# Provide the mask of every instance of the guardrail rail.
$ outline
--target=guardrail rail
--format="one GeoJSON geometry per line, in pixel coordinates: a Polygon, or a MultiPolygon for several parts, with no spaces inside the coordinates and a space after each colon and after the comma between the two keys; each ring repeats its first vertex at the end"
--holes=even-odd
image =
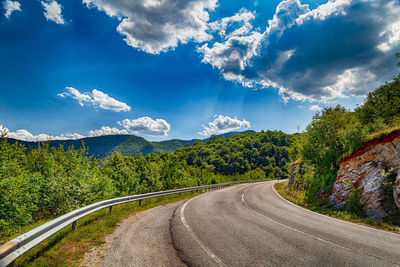
{"type": "Polygon", "coordinates": [[[0,267],[13,266],[16,259],[29,250],[52,235],[71,224],[73,231],[76,227],[77,220],[97,211],[108,207],[112,213],[112,206],[135,201],[140,201],[146,199],[162,196],[187,192],[214,189],[218,189],[235,184],[254,182],[261,182],[267,180],[251,180],[249,181],[237,181],[224,183],[177,189],[141,194],[117,198],[101,201],[81,208],[70,212],[46,223],[11,240],[0,247],[0,267]]]}

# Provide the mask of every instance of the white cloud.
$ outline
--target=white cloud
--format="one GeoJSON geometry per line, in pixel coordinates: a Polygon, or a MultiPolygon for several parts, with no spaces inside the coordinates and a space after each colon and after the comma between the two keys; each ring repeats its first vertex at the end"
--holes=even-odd
{"type": "Polygon", "coordinates": [[[7,136],[8,132],[9,132],[7,128],[3,127],[0,123],[0,137],[2,137],[7,136]]]}
{"type": "Polygon", "coordinates": [[[63,93],[58,94],[58,96],[65,98],[67,96],[69,96],[78,101],[79,105],[84,106],[86,102],[87,103],[92,103],[92,98],[89,94],[85,93],[81,93],[76,89],[72,87],[66,87],[67,91],[63,93]]]}
{"type": "Polygon", "coordinates": [[[93,89],[91,93],[81,93],[76,89],[72,87],[66,87],[66,91],[57,95],[64,98],[69,96],[78,101],[79,105],[83,106],[87,105],[91,105],[95,107],[98,107],[105,110],[111,110],[116,112],[127,111],[131,110],[131,107],[125,103],[118,101],[107,94],[95,89],[93,89]]]}
{"type": "Polygon", "coordinates": [[[72,134],[63,134],[58,136],[54,136],[46,134],[42,134],[34,135],[29,132],[29,131],[22,129],[21,129],[14,132],[9,131],[7,137],[20,140],[36,142],[39,141],[60,140],[82,139],[84,136],[81,135],[76,133],[72,134]]]}
{"type": "Polygon", "coordinates": [[[262,37],[261,33],[254,32],[247,36],[242,36],[230,35],[227,40],[221,43],[215,42],[210,48],[207,43],[197,49],[197,51],[203,55],[202,62],[211,64],[213,66],[221,70],[225,79],[230,80],[238,80],[245,83],[243,75],[241,73],[248,65],[251,58],[257,55],[258,52],[257,47],[262,37]]]}
{"type": "MultiPolygon", "coordinates": [[[[310,20],[319,21],[317,20],[322,21],[326,19],[331,16],[345,15],[347,14],[346,9],[355,1],[349,0],[331,0],[326,3],[319,6],[315,9],[311,11],[308,10],[308,4],[303,6],[307,6],[307,12],[301,15],[296,19],[296,23],[300,25],[310,20]]],[[[300,1],[296,0],[299,5],[300,1]]]]}
{"type": "Polygon", "coordinates": [[[238,13],[234,15],[209,24],[211,29],[218,32],[223,39],[222,42],[214,42],[210,48],[207,43],[196,49],[197,51],[203,55],[202,62],[211,64],[213,66],[221,70],[225,79],[230,80],[241,80],[240,72],[243,71],[248,64],[249,59],[257,55],[257,47],[263,35],[255,31],[251,32],[252,26],[250,22],[255,18],[254,14],[242,8],[238,13]],[[234,25],[239,26],[239,28],[235,29],[234,25]],[[230,32],[226,33],[229,27],[230,32]]]}
{"type": "MultiPolygon", "coordinates": [[[[383,52],[387,52],[395,50],[397,45],[400,43],[400,19],[390,19],[392,20],[388,20],[387,26],[380,32],[379,36],[382,41],[378,44],[377,48],[383,52]]],[[[389,17],[398,18],[399,14],[399,9],[398,4],[393,1],[387,4],[387,9],[386,9],[389,14],[388,15],[389,17]]]]}
{"type": "Polygon", "coordinates": [[[65,24],[65,22],[63,18],[61,13],[62,9],[62,7],[59,3],[54,0],[51,0],[51,1],[44,2],[46,1],[41,1],[41,3],[45,11],[44,10],[44,15],[48,21],[52,21],[56,23],[57,24],[65,24]]]}
{"type": "Polygon", "coordinates": [[[312,10],[305,4],[301,4],[299,0],[284,0],[278,6],[273,19],[269,20],[265,32],[254,30],[248,25],[251,21],[251,16],[245,17],[243,11],[231,17],[209,24],[223,37],[223,41],[215,41],[202,45],[198,50],[203,56],[202,62],[210,64],[219,69],[225,79],[239,82],[244,86],[256,88],[275,87],[285,102],[291,99],[314,102],[330,102],[336,99],[364,95],[386,81],[390,80],[397,74],[395,53],[400,51],[400,4],[397,0],[380,1],[368,0],[332,0],[312,10]],[[239,25],[237,34],[224,34],[224,29],[228,22],[235,21],[242,17],[243,23],[239,25]]]}
{"type": "MultiPolygon", "coordinates": [[[[35,135],[24,129],[20,129],[14,132],[9,131],[8,129],[0,125],[0,134],[4,133],[6,137],[15,139],[19,140],[35,142],[55,140],[75,140],[85,138],[86,136],[79,134],[75,133],[71,133],[63,134],[56,136],[51,135],[42,133],[42,134],[35,135]]],[[[108,135],[119,135],[128,134],[128,131],[123,129],[121,130],[114,127],[112,128],[108,126],[103,126],[99,129],[93,130],[88,131],[88,137],[94,137],[108,135]]]]}
{"type": "Polygon", "coordinates": [[[239,12],[231,17],[226,17],[221,19],[221,20],[209,23],[210,30],[218,32],[221,37],[229,38],[231,36],[237,36],[247,34],[253,27],[251,23],[250,23],[255,17],[254,13],[250,12],[243,8],[239,12]],[[230,29],[231,31],[227,33],[230,29]]]}
{"type": "Polygon", "coordinates": [[[199,134],[205,136],[210,136],[214,134],[216,135],[225,133],[230,132],[235,130],[246,129],[250,128],[251,126],[250,122],[244,119],[242,120],[237,119],[236,117],[232,118],[228,116],[217,115],[213,121],[208,123],[208,127],[203,125],[204,130],[198,133],[199,134]]]}
{"type": "Polygon", "coordinates": [[[131,133],[136,134],[141,134],[160,137],[167,136],[169,131],[171,127],[166,121],[162,119],[158,119],[154,120],[149,117],[144,117],[134,120],[125,119],[121,122],[117,123],[125,128],[123,129],[119,129],[115,127],[103,126],[99,129],[91,130],[89,131],[87,136],[75,133],[70,133],[58,135],[56,136],[43,133],[35,135],[24,129],[20,129],[13,132],[8,129],[0,124],[0,137],[4,136],[10,138],[19,140],[35,142],[55,140],[74,140],[81,139],[87,137],[95,137],[109,135],[127,135],[131,133]]]}
{"type": "Polygon", "coordinates": [[[137,0],[133,1],[119,0],[82,0],[87,7],[96,7],[98,10],[103,11],[110,17],[116,17],[120,22],[116,30],[124,37],[127,44],[142,51],[153,54],[158,54],[175,48],[179,44],[184,44],[192,40],[196,42],[201,42],[212,39],[212,36],[207,33],[209,16],[208,11],[213,11],[217,4],[217,0],[137,0]]]}
{"type": "Polygon", "coordinates": [[[5,8],[5,17],[9,18],[14,11],[21,11],[20,3],[17,1],[6,0],[2,3],[3,5],[4,10],[5,8]]]}
{"type": "Polygon", "coordinates": [[[127,135],[131,133],[136,134],[141,134],[160,137],[167,136],[170,129],[170,125],[166,121],[162,119],[158,119],[154,120],[148,117],[144,117],[134,120],[127,119],[117,123],[126,129],[119,129],[115,127],[103,126],[99,129],[91,130],[89,131],[87,136],[81,135],[76,133],[70,134],[72,133],[63,134],[55,136],[43,133],[35,135],[24,129],[20,129],[14,132],[11,131],[7,128],[0,125],[0,138],[3,134],[7,137],[19,140],[35,142],[41,141],[60,140],[74,140],[81,139],[87,137],[95,137],[109,135],[127,135]]]}
{"type": "Polygon", "coordinates": [[[114,127],[112,128],[108,126],[103,126],[99,129],[95,130],[90,130],[88,136],[90,137],[94,137],[108,135],[124,135],[128,134],[127,130],[121,130],[117,128],[114,127]]]}
{"type": "Polygon", "coordinates": [[[142,117],[137,119],[133,120],[126,119],[118,123],[121,125],[127,130],[131,133],[137,134],[141,134],[153,136],[167,136],[169,131],[170,131],[170,124],[163,119],[159,119],[153,120],[152,118],[148,117],[142,117]]]}
{"type": "Polygon", "coordinates": [[[320,111],[323,109],[319,106],[317,105],[313,105],[309,108],[311,112],[312,111],[320,111]]]}
{"type": "Polygon", "coordinates": [[[95,89],[92,92],[93,98],[93,102],[101,108],[107,110],[111,110],[119,112],[122,111],[128,111],[132,108],[131,107],[124,103],[116,100],[115,99],[110,97],[106,94],[102,92],[95,89]]]}
{"type": "Polygon", "coordinates": [[[291,0],[285,1],[280,2],[276,9],[273,19],[268,21],[269,26],[266,30],[265,34],[270,34],[273,32],[277,32],[280,36],[286,28],[290,28],[296,23],[297,19],[306,14],[310,11],[308,5],[302,5],[299,0],[291,0]]]}

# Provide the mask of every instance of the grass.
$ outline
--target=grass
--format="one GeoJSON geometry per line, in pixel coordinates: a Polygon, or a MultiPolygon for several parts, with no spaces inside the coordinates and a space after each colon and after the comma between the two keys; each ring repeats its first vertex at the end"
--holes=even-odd
{"type": "Polygon", "coordinates": [[[286,182],[282,182],[280,183],[276,183],[274,186],[277,192],[283,197],[289,201],[293,203],[302,207],[318,213],[339,219],[367,226],[371,226],[378,229],[386,230],[400,234],[400,229],[395,225],[390,224],[385,222],[378,222],[371,219],[358,213],[352,212],[344,209],[340,209],[329,206],[324,206],[319,200],[314,203],[308,203],[304,201],[305,192],[298,190],[290,190],[286,182]]]}
{"type": "MultiPolygon", "coordinates": [[[[60,231],[33,248],[18,259],[15,264],[17,266],[78,266],[85,253],[95,246],[99,246],[104,243],[105,237],[113,232],[117,227],[119,222],[129,216],[159,205],[175,202],[198,194],[193,192],[187,192],[180,195],[177,194],[143,200],[140,207],[138,201],[114,206],[110,215],[108,208],[98,211],[79,220],[78,219],[76,231],[71,231],[71,226],[66,227],[60,231]]],[[[23,231],[25,232],[35,228],[41,224],[45,223],[45,221],[39,221],[24,228],[23,231]]],[[[15,238],[13,236],[7,239],[15,238]]]]}
{"type": "Polygon", "coordinates": [[[367,141],[377,138],[382,138],[395,131],[400,130],[400,125],[399,125],[386,129],[376,132],[373,133],[368,137],[367,141]]]}

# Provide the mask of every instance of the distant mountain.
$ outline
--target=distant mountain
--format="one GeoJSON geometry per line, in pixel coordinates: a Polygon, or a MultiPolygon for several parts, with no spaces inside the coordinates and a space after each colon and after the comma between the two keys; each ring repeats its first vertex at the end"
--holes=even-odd
{"type": "MultiPolygon", "coordinates": [[[[99,158],[103,158],[108,156],[115,152],[119,152],[124,155],[129,156],[138,156],[143,155],[145,156],[151,153],[155,153],[160,154],[164,152],[172,152],[179,148],[183,147],[186,144],[192,145],[197,140],[205,142],[209,139],[201,139],[183,140],[175,139],[156,142],[152,141],[148,141],[144,138],[133,135],[105,135],[107,136],[91,137],[75,140],[55,140],[49,141],[50,147],[58,147],[63,144],[65,148],[72,146],[75,148],[80,148],[83,141],[86,147],[88,147],[90,156],[94,156],[99,158]]],[[[26,146],[36,148],[40,142],[31,142],[18,140],[10,138],[7,140],[11,143],[17,142],[26,146]]],[[[218,138],[223,138],[221,137],[229,138],[235,135],[248,133],[255,131],[248,130],[250,131],[236,132],[231,132],[215,136],[218,138]]]]}
{"type": "MultiPolygon", "coordinates": [[[[226,138],[230,138],[234,136],[234,135],[243,134],[249,133],[253,133],[256,131],[250,130],[246,130],[248,131],[236,132],[229,132],[224,134],[216,135],[217,138],[225,137],[226,138]]],[[[205,141],[209,139],[207,138],[208,139],[203,139],[203,141],[205,141]]]]}

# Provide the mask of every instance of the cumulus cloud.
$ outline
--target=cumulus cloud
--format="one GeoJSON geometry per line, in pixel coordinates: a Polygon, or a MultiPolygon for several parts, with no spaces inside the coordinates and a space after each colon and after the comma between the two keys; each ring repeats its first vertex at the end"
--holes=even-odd
{"type": "Polygon", "coordinates": [[[167,136],[171,128],[169,123],[162,119],[153,119],[149,117],[144,117],[133,120],[126,119],[117,123],[125,129],[119,129],[115,127],[103,126],[100,129],[90,130],[86,136],[76,133],[70,133],[58,135],[51,135],[43,133],[35,135],[24,129],[19,129],[14,132],[5,127],[0,124],[0,137],[5,137],[19,140],[35,142],[58,140],[75,140],[87,137],[95,137],[109,135],[126,135],[131,133],[134,134],[140,134],[160,137],[167,136]]]}
{"type": "MultiPolygon", "coordinates": [[[[24,129],[20,129],[14,132],[7,130],[9,129],[0,125],[0,136],[4,135],[9,138],[26,141],[36,142],[56,140],[75,140],[85,138],[86,136],[79,134],[75,133],[71,133],[63,134],[55,136],[43,133],[35,135],[24,129]]],[[[90,130],[87,137],[95,137],[107,135],[119,135],[128,134],[128,131],[123,129],[118,129],[114,127],[112,128],[108,126],[102,126],[100,129],[90,130]]]]}
{"type": "Polygon", "coordinates": [[[248,33],[253,27],[251,22],[255,17],[254,13],[249,11],[244,8],[242,8],[238,13],[230,17],[226,17],[214,22],[209,23],[209,27],[213,32],[218,32],[221,37],[239,36],[248,33]]]}
{"type": "Polygon", "coordinates": [[[323,109],[318,105],[312,105],[309,109],[312,111],[320,111],[323,109]]]}
{"type": "Polygon", "coordinates": [[[244,80],[244,76],[242,73],[248,65],[251,58],[258,55],[257,47],[262,38],[262,34],[252,30],[252,26],[250,22],[255,18],[254,14],[245,9],[241,9],[240,12],[231,17],[227,17],[215,22],[210,23],[210,29],[218,33],[222,38],[221,42],[214,42],[212,46],[205,44],[197,48],[197,51],[203,55],[202,63],[208,63],[220,69],[225,79],[230,80],[244,80]]]}
{"type": "Polygon", "coordinates": [[[63,18],[61,13],[62,9],[62,7],[59,3],[54,0],[51,0],[51,1],[44,2],[46,1],[41,1],[41,3],[45,11],[43,13],[45,17],[48,21],[52,21],[56,23],[57,24],[65,24],[65,22],[63,18]]]}
{"type": "Polygon", "coordinates": [[[21,11],[20,3],[17,1],[6,0],[2,3],[4,10],[5,8],[5,17],[9,18],[14,11],[21,11]]]}
{"type": "Polygon", "coordinates": [[[153,54],[158,54],[175,48],[179,44],[184,44],[192,40],[196,42],[201,42],[212,39],[211,35],[207,33],[209,16],[208,12],[216,8],[217,0],[138,0],[134,1],[118,0],[82,0],[87,7],[94,7],[112,17],[116,17],[120,22],[116,30],[124,37],[127,44],[142,51],[153,54]]]}
{"type": "Polygon", "coordinates": [[[7,136],[8,132],[9,132],[7,128],[6,128],[1,125],[0,126],[0,137],[2,137],[7,136]]]}
{"type": "Polygon", "coordinates": [[[78,101],[79,105],[84,106],[89,105],[100,108],[106,110],[111,110],[117,112],[128,111],[132,108],[125,103],[118,101],[107,94],[95,89],[93,89],[91,93],[82,93],[78,90],[72,87],[66,87],[66,91],[57,95],[63,98],[68,96],[78,101]]]}
{"type": "Polygon", "coordinates": [[[153,120],[152,118],[148,117],[142,117],[137,119],[133,120],[126,119],[118,123],[121,125],[128,131],[131,133],[137,134],[141,134],[153,136],[167,136],[170,129],[171,128],[169,123],[163,119],[157,119],[153,120]]]}
{"type": "Polygon", "coordinates": [[[213,121],[208,123],[208,127],[203,125],[204,130],[198,133],[199,134],[205,136],[210,136],[214,134],[216,135],[225,133],[230,132],[236,130],[247,129],[251,127],[250,122],[244,119],[242,120],[237,119],[236,117],[232,118],[228,116],[217,115],[213,121]]]}
{"type": "Polygon", "coordinates": [[[5,135],[9,138],[11,138],[19,140],[35,142],[41,141],[60,140],[71,140],[80,139],[85,137],[81,135],[76,133],[70,134],[64,134],[57,136],[50,135],[46,134],[41,134],[35,135],[26,130],[22,129],[12,132],[5,128],[9,134],[5,135]]]}
{"type": "Polygon", "coordinates": [[[90,137],[94,137],[108,135],[123,135],[128,134],[127,130],[122,129],[122,130],[119,129],[114,127],[112,128],[108,126],[103,126],[99,129],[95,130],[90,130],[88,136],[90,137]]]}
{"type": "MultiPolygon", "coordinates": [[[[352,96],[362,96],[383,82],[392,79],[397,73],[394,54],[400,50],[400,4],[395,0],[382,1],[366,0],[332,0],[312,10],[305,4],[301,4],[299,0],[285,0],[279,4],[272,19],[268,21],[268,25],[265,31],[260,32],[256,30],[240,31],[235,34],[228,35],[220,42],[212,42],[201,46],[198,50],[203,56],[203,62],[208,63],[219,69],[225,79],[237,81],[245,86],[257,88],[271,86],[277,88],[284,101],[289,99],[326,102],[339,98],[344,98],[352,96]]],[[[248,23],[251,19],[247,18],[244,22],[248,23]]],[[[235,16],[240,17],[240,12],[235,16]]],[[[251,29],[248,25],[245,29],[251,29]]]]}

